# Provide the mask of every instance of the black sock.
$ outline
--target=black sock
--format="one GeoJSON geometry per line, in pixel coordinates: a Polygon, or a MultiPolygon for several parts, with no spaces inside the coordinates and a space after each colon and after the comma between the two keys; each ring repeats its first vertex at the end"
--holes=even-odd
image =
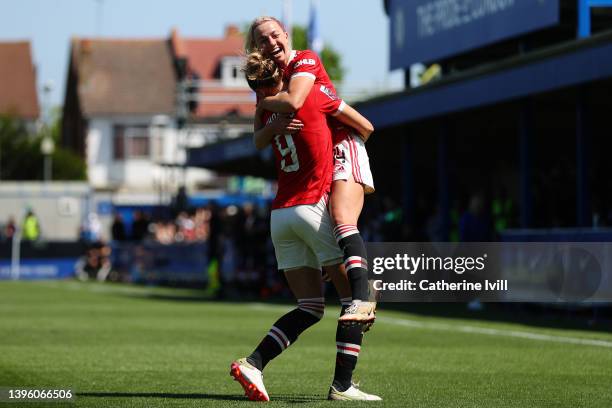
{"type": "MultiPolygon", "coordinates": [[[[360,350],[363,336],[362,329],[362,325],[355,325],[351,326],[338,323],[336,334],[337,349],[335,370],[333,382],[333,386],[339,391],[344,391],[351,386],[352,375],[357,363],[358,357],[360,350]]],[[[350,303],[350,299],[341,299],[343,303],[341,315],[343,314],[350,303]]]]}
{"type": "Polygon", "coordinates": [[[312,298],[310,299],[298,299],[298,307],[287,313],[275,322],[270,330],[250,356],[247,357],[247,361],[259,370],[263,370],[268,363],[270,361],[279,355],[290,345],[295,342],[301,333],[316,323],[323,317],[324,309],[324,298],[312,298]]]}
{"type": "Polygon", "coordinates": [[[368,269],[367,254],[364,242],[356,226],[347,224],[339,224],[334,229],[334,234],[338,243],[344,254],[344,264],[347,272],[352,293],[352,299],[368,301],[368,269]]]}

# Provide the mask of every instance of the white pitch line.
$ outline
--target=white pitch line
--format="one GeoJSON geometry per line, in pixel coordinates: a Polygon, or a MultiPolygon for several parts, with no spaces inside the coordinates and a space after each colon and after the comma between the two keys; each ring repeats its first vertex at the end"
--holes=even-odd
{"type": "Polygon", "coordinates": [[[612,341],[552,335],[524,331],[486,328],[474,326],[453,324],[434,323],[386,317],[377,317],[377,322],[388,323],[403,326],[434,330],[482,334],[495,336],[512,337],[533,340],[553,342],[593,346],[608,347],[612,348],[612,341]]]}
{"type": "MultiPolygon", "coordinates": [[[[415,320],[379,316],[376,320],[377,323],[382,323],[427,330],[446,331],[489,335],[495,336],[519,338],[532,340],[591,346],[605,347],[612,348],[612,341],[572,337],[551,335],[517,330],[497,329],[457,324],[451,324],[424,322],[415,320]]],[[[254,309],[283,310],[290,309],[286,306],[274,305],[269,305],[261,303],[253,303],[249,306],[254,309]]],[[[330,318],[336,318],[327,314],[324,316],[330,318]]]]}

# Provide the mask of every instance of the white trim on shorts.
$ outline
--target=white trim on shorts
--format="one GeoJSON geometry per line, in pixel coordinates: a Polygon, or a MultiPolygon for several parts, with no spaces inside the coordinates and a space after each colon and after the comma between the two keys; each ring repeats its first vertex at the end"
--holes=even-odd
{"type": "Polygon", "coordinates": [[[342,180],[348,180],[351,174],[356,182],[363,185],[365,194],[372,194],[375,190],[373,178],[369,163],[369,157],[363,140],[358,135],[350,134],[343,140],[334,146],[334,164],[333,181],[342,180]]]}

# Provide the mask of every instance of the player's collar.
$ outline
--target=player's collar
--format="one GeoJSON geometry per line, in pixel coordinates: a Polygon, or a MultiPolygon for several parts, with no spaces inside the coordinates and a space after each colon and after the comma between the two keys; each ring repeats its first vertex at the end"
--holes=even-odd
{"type": "Polygon", "coordinates": [[[297,51],[296,50],[292,50],[290,54],[290,56],[288,62],[289,63],[294,59],[297,53],[297,51]]]}

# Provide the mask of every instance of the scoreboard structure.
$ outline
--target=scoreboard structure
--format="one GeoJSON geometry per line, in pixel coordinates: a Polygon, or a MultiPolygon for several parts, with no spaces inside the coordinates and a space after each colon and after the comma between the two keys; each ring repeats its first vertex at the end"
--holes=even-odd
{"type": "Polygon", "coordinates": [[[425,220],[433,216],[443,227],[438,239],[445,241],[450,235],[453,215],[464,210],[471,197],[480,192],[490,201],[498,196],[505,196],[518,211],[510,226],[524,231],[543,228],[583,228],[612,226],[612,183],[596,178],[597,174],[612,174],[612,163],[608,156],[612,143],[609,139],[610,121],[607,111],[612,90],[612,7],[611,0],[384,0],[389,20],[390,69],[408,69],[414,63],[439,63],[442,77],[421,86],[354,104],[375,126],[377,135],[367,142],[373,170],[377,177],[377,192],[391,194],[402,206],[408,231],[426,231],[425,220]],[[397,173],[396,163],[401,163],[400,178],[384,176],[397,173]]]}
{"type": "Polygon", "coordinates": [[[390,69],[404,68],[416,63],[430,63],[506,39],[554,25],[559,24],[559,0],[414,0],[408,1],[390,0],[387,5],[390,23],[390,69]]]}

